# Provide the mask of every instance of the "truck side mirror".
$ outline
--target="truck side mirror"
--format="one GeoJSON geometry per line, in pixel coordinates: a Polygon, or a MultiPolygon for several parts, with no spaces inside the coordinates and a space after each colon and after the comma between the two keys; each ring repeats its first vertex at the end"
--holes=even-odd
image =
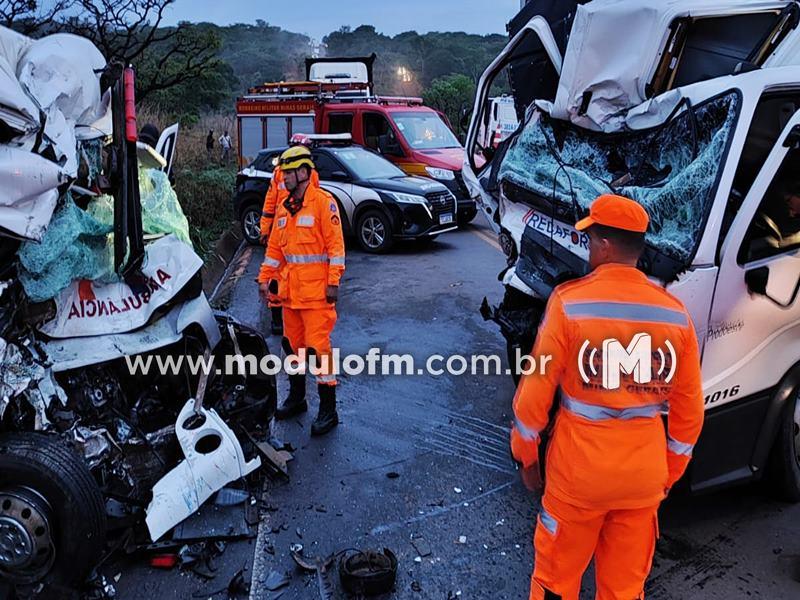
{"type": "Polygon", "coordinates": [[[403,156],[403,151],[398,141],[388,134],[385,134],[378,137],[378,148],[381,154],[386,155],[403,156]]]}
{"type": "Polygon", "coordinates": [[[769,276],[769,268],[766,266],[762,266],[745,272],[745,282],[749,292],[754,294],[766,296],[767,284],[769,276]]]}

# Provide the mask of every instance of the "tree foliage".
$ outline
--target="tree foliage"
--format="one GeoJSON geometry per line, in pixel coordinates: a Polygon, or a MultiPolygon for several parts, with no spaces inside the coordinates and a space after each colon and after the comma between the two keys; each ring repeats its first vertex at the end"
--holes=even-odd
{"type": "Polygon", "coordinates": [[[445,113],[453,126],[458,131],[462,114],[471,111],[477,87],[471,78],[463,74],[452,74],[437,79],[425,90],[423,97],[425,104],[445,113]]]}

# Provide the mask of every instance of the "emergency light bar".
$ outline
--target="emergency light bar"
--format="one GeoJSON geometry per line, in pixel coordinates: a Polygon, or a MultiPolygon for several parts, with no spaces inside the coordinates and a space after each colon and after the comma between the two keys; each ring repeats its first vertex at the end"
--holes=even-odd
{"type": "Polygon", "coordinates": [[[301,133],[292,135],[291,142],[292,145],[299,144],[308,146],[326,142],[348,144],[352,144],[352,136],[350,133],[332,134],[304,134],[301,133]]]}

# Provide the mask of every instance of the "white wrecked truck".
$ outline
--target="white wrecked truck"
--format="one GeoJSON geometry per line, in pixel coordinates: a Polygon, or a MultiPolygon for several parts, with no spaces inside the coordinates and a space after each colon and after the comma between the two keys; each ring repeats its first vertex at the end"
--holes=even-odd
{"type": "Polygon", "coordinates": [[[682,300],[690,310],[701,347],[706,413],[704,429],[685,480],[694,492],[760,479],[768,471],[786,498],[800,501],[800,205],[800,7],[796,2],[681,0],[662,2],[595,0],[587,3],[531,1],[510,24],[511,41],[481,78],[467,145],[464,178],[499,237],[509,265],[499,276],[506,290],[502,303],[495,308],[484,302],[482,314],[500,325],[512,357],[516,348],[529,352],[545,305],[554,285],[587,273],[588,237],[572,227],[598,195],[611,192],[635,198],[647,208],[652,220],[640,268],[682,300]],[[521,122],[517,131],[494,151],[475,144],[493,80],[507,68],[521,122]]]}
{"type": "Polygon", "coordinates": [[[156,146],[170,157],[137,140],[133,69],[107,63],[90,41],[63,33],[33,41],[0,26],[0,444],[0,581],[13,584],[21,596],[30,591],[52,597],[84,580],[106,549],[106,538],[132,532],[129,543],[146,544],[156,540],[192,512],[217,489],[257,468],[260,459],[246,457],[253,444],[242,444],[232,430],[268,422],[275,405],[275,383],[272,377],[202,376],[183,368],[143,374],[129,370],[126,358],[173,358],[244,354],[260,358],[268,353],[263,335],[211,310],[199,280],[202,261],[192,249],[186,220],[167,177],[174,141],[168,132],[156,146]]]}

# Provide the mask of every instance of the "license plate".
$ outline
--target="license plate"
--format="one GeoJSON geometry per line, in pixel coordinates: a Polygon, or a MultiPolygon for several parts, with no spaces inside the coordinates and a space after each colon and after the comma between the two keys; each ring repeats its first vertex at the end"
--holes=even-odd
{"type": "Polygon", "coordinates": [[[448,224],[453,222],[453,215],[451,214],[443,214],[445,215],[440,215],[439,220],[439,224],[448,224]]]}

